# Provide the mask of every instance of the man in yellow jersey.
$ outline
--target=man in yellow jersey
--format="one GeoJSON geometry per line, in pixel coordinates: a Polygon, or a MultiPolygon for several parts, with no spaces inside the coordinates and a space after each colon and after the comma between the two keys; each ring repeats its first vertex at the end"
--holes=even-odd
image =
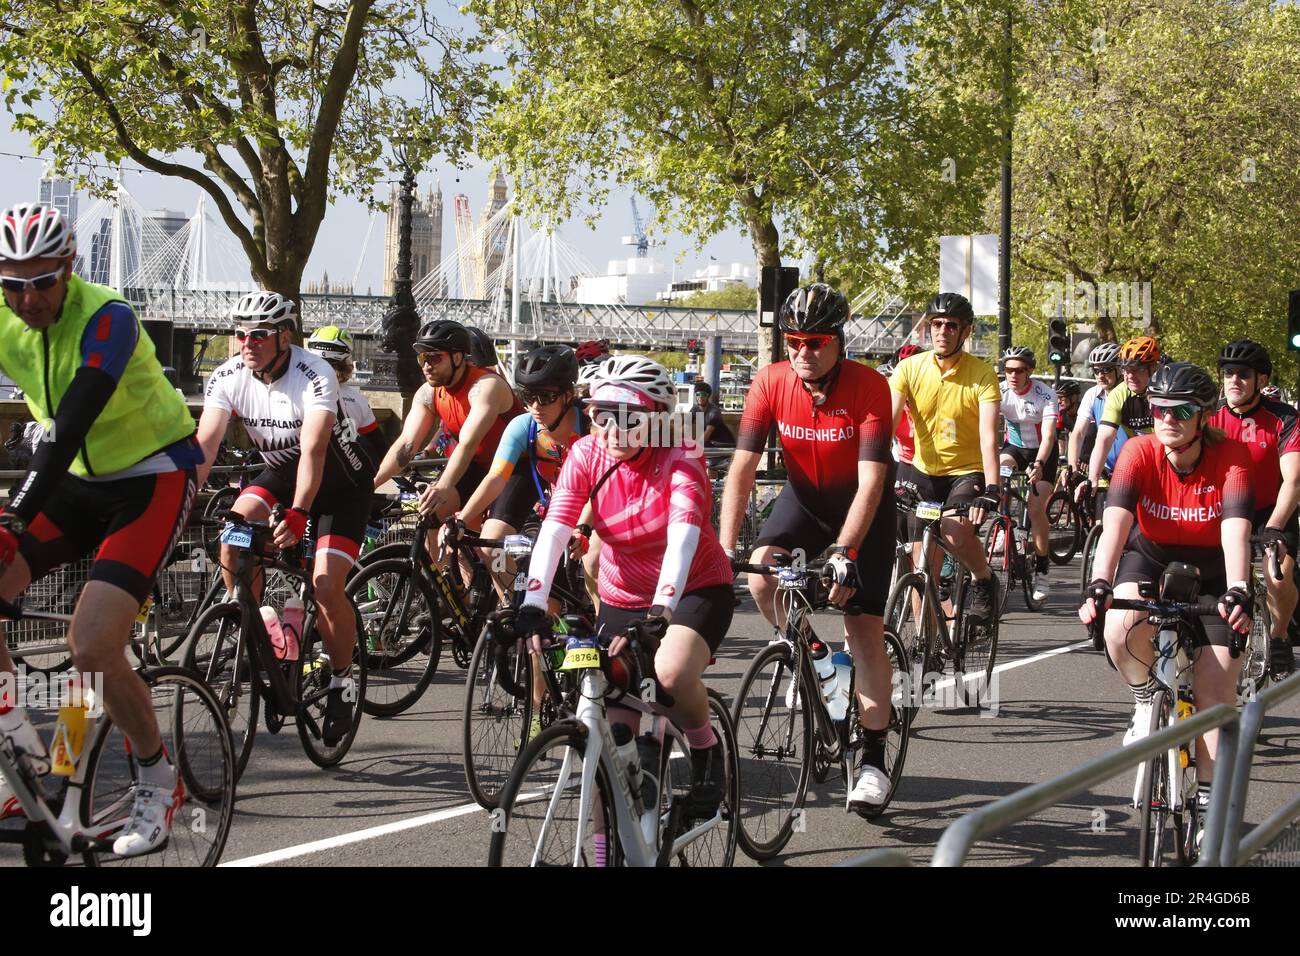
{"type": "Polygon", "coordinates": [[[973,331],[974,315],[970,302],[958,293],[940,293],[925,311],[934,348],[900,361],[889,381],[893,396],[893,424],[896,429],[904,407],[908,409],[915,432],[914,476],[921,499],[943,502],[946,508],[965,503],[971,507],[967,517],[944,517],[941,526],[942,537],[974,577],[967,611],[975,622],[988,623],[996,617],[994,580],[976,531],[987,512],[996,508],[999,496],[998,418],[1001,395],[993,365],[961,349],[973,331]]]}

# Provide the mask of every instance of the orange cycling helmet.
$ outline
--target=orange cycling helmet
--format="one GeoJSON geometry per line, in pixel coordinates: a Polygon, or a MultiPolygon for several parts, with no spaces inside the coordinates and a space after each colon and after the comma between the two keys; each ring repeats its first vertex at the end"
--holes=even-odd
{"type": "Polygon", "coordinates": [[[1161,358],[1161,351],[1155,339],[1149,336],[1137,336],[1127,341],[1120,349],[1117,364],[1121,367],[1127,367],[1145,365],[1153,365],[1159,362],[1161,358]]]}

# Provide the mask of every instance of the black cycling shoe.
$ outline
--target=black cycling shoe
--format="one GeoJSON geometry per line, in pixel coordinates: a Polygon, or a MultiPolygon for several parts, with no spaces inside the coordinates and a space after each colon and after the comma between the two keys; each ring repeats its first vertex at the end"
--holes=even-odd
{"type": "Polygon", "coordinates": [[[720,741],[705,749],[692,751],[693,785],[687,805],[691,815],[706,819],[714,815],[722,801],[725,787],[725,761],[722,745],[720,741]]]}
{"type": "MultiPolygon", "coordinates": [[[[349,681],[348,685],[328,689],[324,720],[322,728],[322,740],[328,746],[334,746],[343,740],[352,729],[353,715],[353,702],[347,700],[346,696],[354,685],[349,681]]],[[[350,691],[355,695],[355,690],[350,691]]]]}
{"type": "Polygon", "coordinates": [[[997,590],[997,583],[995,575],[991,574],[987,580],[971,579],[966,606],[966,612],[971,622],[988,625],[994,618],[997,590]]]}
{"type": "Polygon", "coordinates": [[[1288,638],[1270,638],[1270,672],[1273,679],[1280,680],[1290,675],[1294,670],[1295,666],[1293,652],[1288,638]]]}

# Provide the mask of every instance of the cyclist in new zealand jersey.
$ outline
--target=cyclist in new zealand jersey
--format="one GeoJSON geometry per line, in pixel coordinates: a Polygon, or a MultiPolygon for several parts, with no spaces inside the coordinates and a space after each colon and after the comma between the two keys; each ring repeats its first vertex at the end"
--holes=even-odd
{"type": "MultiPolygon", "coordinates": [[[[313,591],[320,610],[319,632],[334,667],[321,737],[332,747],[351,730],[356,695],[349,672],[355,641],[355,617],[344,591],[345,581],[362,547],[370,512],[374,465],[358,436],[358,429],[342,409],[336,377],[330,363],[292,343],[297,314],[294,303],[273,292],[253,292],[241,298],[233,313],[240,353],[218,367],[209,378],[198,435],[210,463],[233,415],[239,417],[249,438],[265,459],[266,467],[240,494],[231,509],[252,520],[266,520],[276,506],[288,506],[272,538],[279,548],[291,547],[303,538],[309,519],[314,521],[313,591]]],[[[234,551],[223,544],[222,564],[228,590],[233,587],[234,551]]],[[[201,482],[210,464],[200,471],[201,482]]]]}
{"type": "Polygon", "coordinates": [[[1034,601],[1045,601],[1049,593],[1048,556],[1050,528],[1047,516],[1047,502],[1054,486],[1058,465],[1055,435],[1059,411],[1056,393],[1049,385],[1029,378],[1037,362],[1033,351],[1025,346],[1010,346],[1001,359],[1006,380],[1000,386],[1001,412],[1005,422],[1005,440],[1000,453],[1000,464],[1024,471],[1028,480],[1028,507],[1036,562],[1031,578],[1034,601]]]}
{"type": "Polygon", "coordinates": [[[1294,662],[1288,630],[1298,600],[1293,574],[1297,543],[1297,506],[1300,500],[1300,418],[1293,406],[1261,396],[1272,373],[1271,357],[1261,344],[1248,339],[1225,344],[1218,357],[1224,396],[1209,423],[1224,430],[1228,438],[1242,442],[1250,454],[1254,468],[1255,511],[1252,524],[1264,547],[1279,548],[1281,580],[1274,581],[1271,573],[1264,573],[1273,632],[1270,636],[1270,669],[1278,679],[1292,673],[1294,662]]]}
{"type": "MultiPolygon", "coordinates": [[[[105,709],[127,737],[132,766],[130,822],[114,840],[113,851],[122,857],[160,850],[168,843],[173,813],[184,789],[164,748],[148,687],[126,662],[125,651],[137,615],[150,594],[157,571],[170,556],[187,521],[197,487],[196,469],[202,461],[191,413],[164,376],[151,341],[128,304],[113,289],[85,282],[73,273],[75,238],[72,225],[55,208],[24,202],[0,215],[0,282],[5,292],[0,311],[0,369],[23,389],[29,411],[44,431],[27,473],[0,514],[0,596],[11,602],[32,583],[56,568],[95,552],[89,578],[77,599],[67,636],[75,667],[81,674],[102,674],[105,709]]],[[[0,733],[38,769],[49,771],[46,748],[18,701],[0,698],[0,733]]],[[[7,784],[0,779],[0,818],[22,813],[7,784]]],[[[16,668],[4,642],[0,640],[0,670],[12,675],[16,668]]]]}
{"type": "MultiPolygon", "coordinates": [[[[1107,607],[1111,596],[1130,600],[1140,597],[1139,582],[1158,582],[1168,563],[1181,560],[1200,569],[1202,594],[1222,594],[1217,615],[1202,616],[1195,652],[1193,684],[1196,706],[1203,710],[1220,703],[1234,705],[1241,660],[1237,653],[1241,634],[1248,634],[1254,605],[1249,583],[1251,557],[1250,540],[1253,504],[1250,454],[1243,446],[1207,424],[1218,393],[1217,385],[1205,370],[1188,363],[1172,363],[1156,370],[1147,393],[1156,417],[1154,434],[1135,437],[1126,443],[1113,475],[1094,567],[1096,577],[1086,590],[1079,618],[1088,625],[1107,607]]],[[[1143,612],[1128,611],[1106,615],[1104,628],[1108,657],[1133,692],[1136,707],[1124,744],[1140,740],[1149,733],[1153,697],[1158,687],[1150,672],[1153,665],[1152,628],[1143,612]]],[[[1215,730],[1201,738],[1197,750],[1198,803],[1207,806],[1218,736],[1215,730]]]]}
{"type": "MultiPolygon", "coordinates": [[[[532,556],[526,598],[515,623],[518,636],[550,640],[551,630],[546,604],[558,563],[584,508],[591,503],[594,527],[603,541],[599,586],[601,601],[597,627],[603,635],[622,635],[631,622],[646,622],[659,643],[653,659],[658,680],[675,701],[669,713],[686,734],[694,760],[692,800],[704,816],[715,811],[722,798],[725,772],[721,745],[710,723],[707,694],[702,675],[730,626],[734,608],[731,566],[710,523],[711,488],[699,448],[662,443],[674,430],[663,426],[675,403],[675,391],[665,369],[647,358],[625,355],[606,359],[594,377],[588,406],[593,432],[572,445],[562,467],[532,556]]],[[[609,719],[638,727],[639,713],[611,705],[609,719]]],[[[626,644],[617,636],[608,649],[616,657],[626,644]]]]}
{"type": "MultiPolygon", "coordinates": [[[[843,294],[820,282],[792,292],[779,313],[779,328],[784,334],[789,360],[767,366],[756,375],[742,412],[736,453],[727,479],[721,510],[721,540],[733,556],[741,521],[770,428],[775,422],[789,476],[756,540],[751,562],[770,564],[776,555],[801,551],[810,560],[832,544],[830,563],[836,574],[829,600],[846,610],[844,636],[855,661],[856,689],[866,741],[858,780],[850,795],[850,806],[864,812],[883,803],[891,785],[884,768],[886,728],[890,715],[892,669],[884,645],[883,613],[891,574],[895,525],[891,439],[894,431],[887,382],[877,371],[844,358],[844,325],[849,317],[849,305],[843,294]]],[[[766,575],[749,575],[749,588],[760,611],[773,626],[782,626],[775,600],[776,583],[766,575]]]]}

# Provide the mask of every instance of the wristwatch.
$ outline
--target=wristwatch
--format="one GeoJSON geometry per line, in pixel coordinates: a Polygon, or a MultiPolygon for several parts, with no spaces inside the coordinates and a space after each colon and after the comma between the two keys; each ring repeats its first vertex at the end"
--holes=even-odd
{"type": "Polygon", "coordinates": [[[846,556],[850,562],[855,562],[858,560],[858,549],[843,545],[836,545],[829,550],[832,555],[838,554],[846,556]]]}

